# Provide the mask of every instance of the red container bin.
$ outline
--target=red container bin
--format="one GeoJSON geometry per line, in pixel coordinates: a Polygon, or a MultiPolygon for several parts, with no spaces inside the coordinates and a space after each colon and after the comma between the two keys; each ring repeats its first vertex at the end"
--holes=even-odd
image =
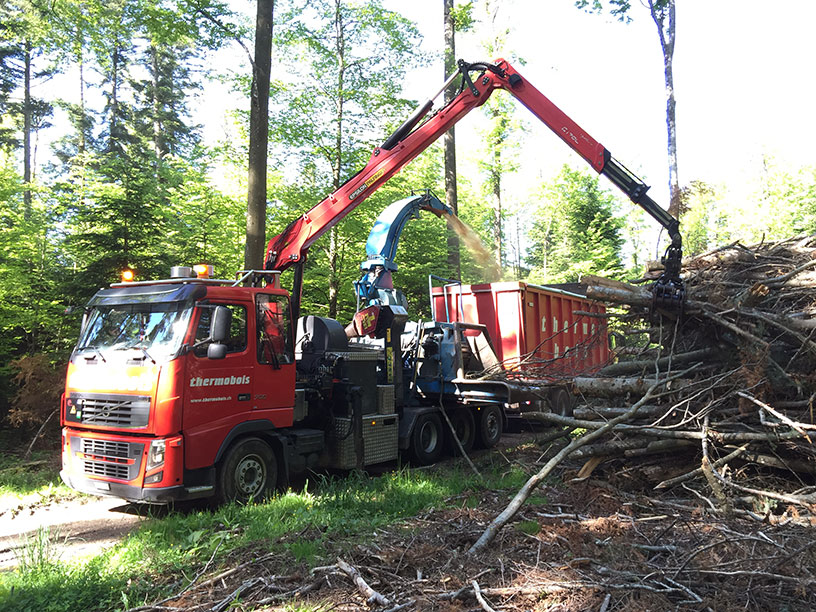
{"type": "Polygon", "coordinates": [[[463,285],[451,284],[432,288],[433,315],[436,321],[478,323],[486,327],[498,357],[508,371],[517,373],[523,377],[539,379],[558,379],[594,373],[609,362],[610,356],[606,319],[576,313],[576,311],[598,314],[606,312],[603,305],[586,298],[583,286],[577,283],[553,286],[540,286],[519,282],[500,282],[475,285],[463,285]]]}

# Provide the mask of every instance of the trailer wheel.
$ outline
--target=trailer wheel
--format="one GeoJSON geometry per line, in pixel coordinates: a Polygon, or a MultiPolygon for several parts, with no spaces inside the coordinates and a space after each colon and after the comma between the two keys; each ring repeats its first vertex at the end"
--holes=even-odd
{"type": "MultiPolygon", "coordinates": [[[[448,416],[454,431],[461,444],[466,454],[471,450],[475,442],[476,432],[475,420],[471,411],[467,408],[459,408],[448,412],[448,416]]],[[[448,426],[446,429],[446,448],[448,453],[454,456],[460,456],[459,448],[448,426]]]]}
{"type": "Polygon", "coordinates": [[[427,465],[436,462],[442,454],[444,436],[441,421],[439,415],[434,413],[426,413],[417,418],[411,437],[410,447],[412,460],[419,465],[427,465]]]}
{"type": "Polygon", "coordinates": [[[573,416],[575,397],[566,389],[562,387],[552,391],[550,395],[550,404],[552,412],[559,415],[569,417],[573,416]]]}
{"type": "Polygon", "coordinates": [[[497,444],[501,437],[503,432],[503,417],[499,408],[495,405],[481,406],[477,411],[478,425],[478,430],[477,441],[480,447],[485,448],[491,448],[497,444]]]}
{"type": "Polygon", "coordinates": [[[221,502],[235,501],[242,503],[262,499],[275,488],[277,482],[278,470],[275,454],[268,444],[258,438],[246,438],[236,443],[227,453],[218,470],[218,489],[217,496],[221,502]]]}

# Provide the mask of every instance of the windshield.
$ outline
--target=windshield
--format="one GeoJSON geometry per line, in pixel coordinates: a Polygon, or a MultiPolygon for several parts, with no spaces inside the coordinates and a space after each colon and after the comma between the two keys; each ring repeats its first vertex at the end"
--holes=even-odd
{"type": "Polygon", "coordinates": [[[89,351],[106,359],[121,353],[127,355],[127,358],[159,363],[167,361],[176,356],[182,344],[189,322],[192,308],[189,304],[173,303],[154,304],[145,303],[93,307],[77,347],[78,351],[89,351]]]}

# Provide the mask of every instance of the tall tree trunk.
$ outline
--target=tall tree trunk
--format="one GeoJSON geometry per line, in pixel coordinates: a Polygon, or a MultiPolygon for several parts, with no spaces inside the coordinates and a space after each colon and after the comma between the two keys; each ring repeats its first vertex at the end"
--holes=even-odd
{"type": "Polygon", "coordinates": [[[266,226],[266,202],[268,123],[268,102],[269,97],[274,0],[257,0],[256,33],[251,94],[247,215],[246,239],[244,265],[246,269],[259,269],[263,267],[266,226]]]}
{"type": "Polygon", "coordinates": [[[120,55],[118,43],[114,48],[112,53],[111,80],[112,91],[111,92],[111,98],[109,128],[109,140],[108,149],[111,153],[116,150],[119,136],[118,117],[118,96],[119,74],[118,74],[120,55]]]}
{"type": "Polygon", "coordinates": [[[335,226],[329,230],[329,244],[327,253],[329,265],[328,294],[328,318],[337,319],[337,311],[339,290],[338,271],[339,237],[337,227],[335,226]]]}
{"type": "MultiPolygon", "coordinates": [[[[343,25],[343,17],[341,13],[341,0],[335,0],[335,13],[334,20],[336,49],[335,53],[339,66],[337,88],[337,107],[333,172],[333,192],[340,188],[341,182],[343,149],[344,93],[346,63],[345,44],[343,25]]],[[[328,318],[337,318],[337,312],[339,289],[339,272],[338,268],[339,256],[339,235],[335,225],[330,230],[330,240],[328,250],[329,269],[328,290],[328,318]]]]}
{"type": "Polygon", "coordinates": [[[25,186],[23,195],[24,197],[24,218],[26,221],[30,220],[32,211],[32,195],[30,186],[31,178],[31,143],[32,121],[31,80],[31,42],[26,39],[25,46],[24,69],[24,106],[23,110],[24,120],[24,170],[23,179],[25,186]]]}
{"type": "Polygon", "coordinates": [[[79,196],[80,206],[84,206],[85,202],[87,174],[86,172],[87,166],[86,151],[87,147],[86,130],[85,80],[84,77],[84,56],[80,48],[79,67],[80,105],[80,110],[78,156],[80,161],[81,169],[79,196]]]}
{"type": "Polygon", "coordinates": [[[160,115],[161,111],[161,106],[159,90],[160,80],[159,51],[155,42],[151,42],[150,50],[152,89],[152,113],[153,147],[156,160],[156,167],[157,171],[160,166],[162,157],[166,153],[162,136],[162,127],[160,115]]]}
{"type": "Polygon", "coordinates": [[[501,167],[501,151],[500,153],[501,141],[499,137],[494,143],[492,176],[491,178],[493,201],[493,228],[492,228],[495,258],[500,268],[503,264],[502,232],[502,208],[501,185],[502,172],[501,167]]]}
{"type": "Polygon", "coordinates": [[[676,35],[675,8],[675,0],[647,0],[652,18],[657,27],[664,60],[664,75],[667,101],[666,112],[668,139],[669,185],[670,198],[669,213],[678,219],[682,212],[681,205],[681,193],[679,185],[677,150],[676,115],[676,102],[673,83],[673,57],[676,35]]]}
{"type": "Polygon", "coordinates": [[[520,229],[521,221],[521,215],[517,212],[515,215],[515,256],[514,260],[515,262],[515,280],[521,280],[521,233],[520,229]]]}
{"type": "MultiPolygon", "coordinates": [[[[444,154],[444,166],[446,203],[458,216],[457,180],[455,140],[455,132],[452,126],[445,134],[443,138],[444,154]]],[[[444,79],[448,78],[456,69],[455,44],[455,26],[453,14],[454,0],[444,0],[444,79]]],[[[448,275],[456,279],[461,279],[460,249],[458,236],[454,233],[449,231],[447,241],[447,253],[448,275]]],[[[444,101],[446,105],[455,97],[456,89],[452,84],[444,93],[444,101]]]]}
{"type": "MultiPolygon", "coordinates": [[[[83,168],[84,166],[84,155],[86,151],[87,144],[86,140],[85,119],[86,115],[85,98],[84,60],[84,56],[80,49],[79,66],[80,103],[80,132],[79,137],[78,152],[83,159],[83,168]]],[[[83,171],[83,185],[84,183],[84,173],[83,171]]]]}

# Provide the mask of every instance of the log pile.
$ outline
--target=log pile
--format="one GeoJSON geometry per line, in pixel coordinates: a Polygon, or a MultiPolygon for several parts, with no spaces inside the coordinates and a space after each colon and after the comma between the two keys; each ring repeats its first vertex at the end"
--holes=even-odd
{"type": "MultiPolygon", "coordinates": [[[[615,427],[612,435],[576,450],[572,457],[635,460],[647,456],[652,463],[650,483],[662,488],[676,486],[692,479],[708,484],[716,503],[730,504],[733,498],[768,498],[802,507],[816,503],[816,461],[814,399],[816,395],[816,235],[803,238],[745,246],[735,243],[683,262],[687,298],[683,313],[653,312],[649,285],[619,283],[593,277],[582,280],[589,285],[587,296],[607,303],[616,316],[610,319],[618,360],[601,371],[599,377],[574,379],[574,390],[581,400],[571,416],[548,414],[542,418],[567,428],[593,430],[630,409],[648,387],[657,384],[649,400],[632,419],[615,427]]],[[[590,472],[601,460],[595,459],[583,471],[590,472]]]]}

